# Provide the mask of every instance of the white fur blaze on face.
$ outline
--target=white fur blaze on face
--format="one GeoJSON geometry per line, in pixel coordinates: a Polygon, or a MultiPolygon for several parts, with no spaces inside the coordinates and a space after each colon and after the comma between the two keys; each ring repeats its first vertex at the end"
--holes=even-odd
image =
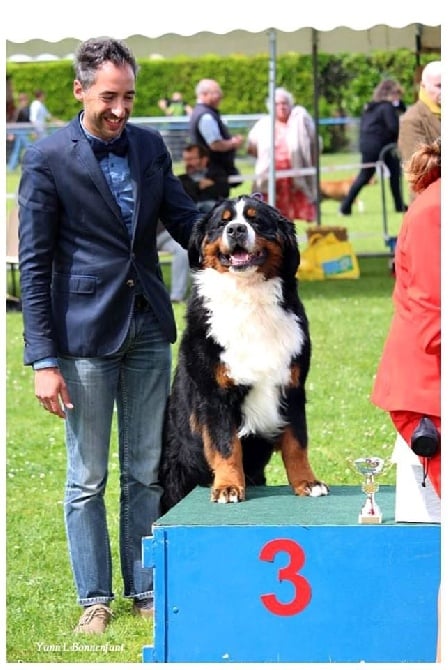
{"type": "Polygon", "coordinates": [[[245,201],[244,200],[237,203],[235,207],[236,214],[232,220],[226,224],[222,237],[225,246],[230,247],[232,243],[228,233],[229,227],[240,225],[245,227],[247,231],[247,243],[246,245],[247,251],[251,252],[255,250],[256,234],[252,226],[248,222],[244,216],[245,201]]]}

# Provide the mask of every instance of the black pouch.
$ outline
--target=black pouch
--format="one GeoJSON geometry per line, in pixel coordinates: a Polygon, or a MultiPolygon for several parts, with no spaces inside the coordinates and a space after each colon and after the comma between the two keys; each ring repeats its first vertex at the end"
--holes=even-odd
{"type": "Polygon", "coordinates": [[[428,458],[433,456],[438,452],[440,445],[440,436],[432,420],[427,417],[423,417],[415,429],[411,437],[411,448],[414,453],[419,456],[428,458]]]}

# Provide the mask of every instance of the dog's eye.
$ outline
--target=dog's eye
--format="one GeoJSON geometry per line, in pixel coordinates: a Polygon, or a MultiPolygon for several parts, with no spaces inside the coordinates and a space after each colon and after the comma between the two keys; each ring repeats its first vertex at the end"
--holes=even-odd
{"type": "Polygon", "coordinates": [[[255,218],[257,214],[257,210],[255,208],[249,207],[246,211],[246,216],[249,218],[255,218]]]}

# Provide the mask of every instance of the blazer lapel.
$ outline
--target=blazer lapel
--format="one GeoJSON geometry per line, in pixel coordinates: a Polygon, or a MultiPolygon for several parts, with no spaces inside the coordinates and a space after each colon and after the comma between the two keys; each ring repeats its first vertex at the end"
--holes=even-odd
{"type": "Polygon", "coordinates": [[[74,159],[79,161],[82,165],[84,171],[87,171],[101,196],[117,218],[123,223],[120,209],[114,198],[106,181],[103,173],[86,137],[80,127],[78,119],[74,119],[71,125],[73,147],[74,159]]]}

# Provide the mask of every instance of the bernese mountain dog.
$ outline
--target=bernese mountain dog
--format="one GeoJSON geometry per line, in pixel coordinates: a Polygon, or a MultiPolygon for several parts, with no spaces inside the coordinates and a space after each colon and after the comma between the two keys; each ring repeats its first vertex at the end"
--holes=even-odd
{"type": "Polygon", "coordinates": [[[198,485],[211,487],[211,501],[221,503],[244,502],[246,486],[266,484],[264,469],[274,450],[280,450],[289,482],[295,495],[318,496],[329,494],[328,486],[316,478],[308,461],[305,384],[310,364],[311,346],[307,316],[298,294],[296,274],[300,258],[294,225],[274,208],[254,196],[245,195],[221,202],[194,226],[188,251],[192,273],[192,287],[186,313],[186,323],[179,347],[178,359],[166,413],[160,481],[163,487],[162,508],[165,513],[198,485]]]}

